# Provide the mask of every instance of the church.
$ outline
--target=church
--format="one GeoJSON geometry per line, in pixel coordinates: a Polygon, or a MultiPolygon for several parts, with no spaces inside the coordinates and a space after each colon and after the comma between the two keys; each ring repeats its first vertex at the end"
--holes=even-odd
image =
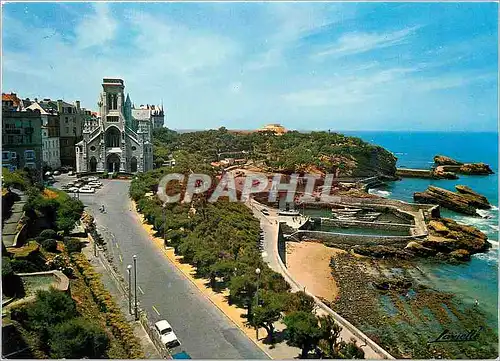
{"type": "Polygon", "coordinates": [[[163,126],[164,116],[163,107],[153,106],[141,107],[137,109],[133,105],[128,94],[124,96],[124,83],[122,79],[104,78],[102,84],[102,90],[98,103],[99,111],[97,115],[86,119],[83,128],[83,140],[76,144],[76,169],[77,173],[88,172],[123,172],[130,173],[143,172],[153,169],[153,156],[152,131],[155,126],[163,126]]]}

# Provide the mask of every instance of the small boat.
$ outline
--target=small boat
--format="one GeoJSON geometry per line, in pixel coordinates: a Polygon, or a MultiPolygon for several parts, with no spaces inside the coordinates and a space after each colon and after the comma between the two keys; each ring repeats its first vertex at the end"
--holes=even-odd
{"type": "Polygon", "coordinates": [[[300,216],[300,213],[298,211],[292,210],[280,210],[278,213],[278,215],[287,216],[300,216]]]}

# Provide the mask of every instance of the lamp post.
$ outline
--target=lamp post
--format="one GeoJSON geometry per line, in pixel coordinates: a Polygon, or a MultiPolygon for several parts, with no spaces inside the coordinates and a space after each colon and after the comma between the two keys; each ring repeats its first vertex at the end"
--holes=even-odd
{"type": "Polygon", "coordinates": [[[134,308],[135,320],[138,320],[138,316],[137,299],[137,255],[133,255],[134,271],[134,308]]]}
{"type": "MultiPolygon", "coordinates": [[[[164,217],[163,232],[164,244],[166,241],[166,202],[163,206],[164,217]]],[[[165,247],[165,244],[164,245],[165,247]]]]}
{"type": "Polygon", "coordinates": [[[127,267],[128,281],[128,298],[129,314],[132,314],[132,302],[131,297],[132,299],[131,292],[131,286],[132,288],[131,279],[131,271],[132,265],[129,264],[127,267]]]}
{"type": "MultiPolygon", "coordinates": [[[[257,276],[257,280],[256,297],[256,308],[258,307],[259,303],[258,294],[259,292],[260,276],[261,271],[260,268],[256,268],[255,271],[255,272],[257,276]]],[[[258,328],[257,324],[255,324],[256,337],[257,341],[259,337],[258,334],[258,328]]],[[[254,317],[255,315],[255,310],[254,312],[254,317]]],[[[254,321],[255,323],[255,320],[254,321]]]]}

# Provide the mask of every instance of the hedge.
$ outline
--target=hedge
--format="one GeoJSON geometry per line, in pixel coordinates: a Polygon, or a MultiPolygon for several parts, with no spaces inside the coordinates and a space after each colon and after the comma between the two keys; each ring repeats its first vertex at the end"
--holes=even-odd
{"type": "Polygon", "coordinates": [[[86,283],[89,287],[95,300],[101,311],[106,316],[106,323],[111,329],[115,337],[121,341],[130,359],[131,358],[140,359],[145,357],[138,339],[136,338],[130,325],[126,320],[119,308],[117,306],[109,292],[105,289],[100,279],[100,275],[95,272],[90,264],[83,254],[79,253],[75,253],[70,255],[74,263],[82,275],[86,283]]]}

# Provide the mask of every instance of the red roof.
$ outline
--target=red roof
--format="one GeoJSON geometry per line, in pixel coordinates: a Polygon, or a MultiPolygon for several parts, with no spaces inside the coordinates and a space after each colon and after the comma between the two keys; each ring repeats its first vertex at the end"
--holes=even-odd
{"type": "Polygon", "coordinates": [[[11,94],[2,93],[2,101],[13,101],[14,105],[16,105],[16,106],[20,104],[20,99],[18,98],[16,93],[9,93],[11,94]]]}

